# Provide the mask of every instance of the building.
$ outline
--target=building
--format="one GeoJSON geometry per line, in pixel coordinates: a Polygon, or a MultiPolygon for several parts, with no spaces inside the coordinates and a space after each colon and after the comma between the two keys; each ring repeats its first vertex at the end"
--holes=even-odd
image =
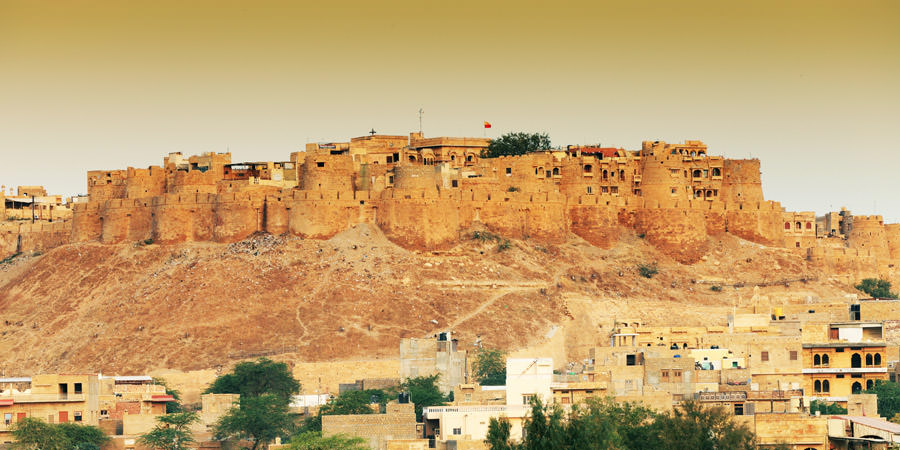
{"type": "Polygon", "coordinates": [[[804,327],[803,360],[803,372],[806,392],[830,402],[836,402],[845,405],[850,395],[858,393],[873,386],[876,380],[888,380],[885,343],[880,322],[841,322],[815,327],[810,324],[804,327]],[[813,338],[807,341],[813,333],[817,339],[813,338]]]}
{"type": "Polygon", "coordinates": [[[64,423],[71,422],[97,426],[101,418],[100,409],[100,383],[99,376],[95,374],[50,374],[19,378],[0,378],[0,415],[3,419],[0,429],[0,443],[11,442],[10,428],[13,424],[27,418],[38,418],[49,423],[64,423]]]}
{"type": "Polygon", "coordinates": [[[420,429],[417,425],[415,410],[413,403],[405,403],[391,402],[386,405],[386,414],[332,415],[322,416],[322,430],[323,436],[342,434],[353,437],[359,437],[365,440],[373,450],[386,450],[390,440],[416,440],[420,438],[420,429]]]}
{"type": "Polygon", "coordinates": [[[445,395],[450,393],[455,386],[466,383],[466,363],[467,353],[463,350],[458,350],[458,341],[452,338],[451,332],[442,332],[431,338],[405,338],[401,340],[400,348],[401,368],[400,374],[402,379],[413,378],[421,376],[439,375],[438,386],[445,395]]]}

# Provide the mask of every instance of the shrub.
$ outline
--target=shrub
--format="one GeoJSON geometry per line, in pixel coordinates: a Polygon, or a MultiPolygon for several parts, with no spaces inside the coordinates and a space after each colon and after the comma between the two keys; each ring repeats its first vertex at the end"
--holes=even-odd
{"type": "Polygon", "coordinates": [[[507,239],[498,245],[497,250],[498,252],[502,252],[507,250],[511,248],[511,244],[509,240],[507,239]]]}
{"type": "Polygon", "coordinates": [[[896,293],[891,292],[891,283],[887,280],[871,278],[868,278],[861,280],[860,284],[856,285],[855,288],[869,295],[874,298],[886,298],[895,299],[898,297],[896,293]]]}
{"type": "Polygon", "coordinates": [[[637,266],[639,272],[641,276],[647,278],[651,278],[658,273],[656,262],[651,264],[641,264],[637,266]]]}
{"type": "Polygon", "coordinates": [[[716,285],[714,285],[710,287],[710,290],[716,292],[721,292],[722,290],[722,286],[716,285]]]}
{"type": "Polygon", "coordinates": [[[519,192],[521,189],[517,187],[513,186],[509,186],[511,187],[508,187],[507,192],[519,192]]]}
{"type": "Polygon", "coordinates": [[[483,242],[490,241],[500,241],[500,237],[493,233],[486,231],[473,231],[470,237],[474,240],[478,240],[483,242]]]}
{"type": "Polygon", "coordinates": [[[149,239],[145,239],[143,242],[144,245],[150,245],[154,243],[154,240],[151,238],[147,238],[149,239]]]}

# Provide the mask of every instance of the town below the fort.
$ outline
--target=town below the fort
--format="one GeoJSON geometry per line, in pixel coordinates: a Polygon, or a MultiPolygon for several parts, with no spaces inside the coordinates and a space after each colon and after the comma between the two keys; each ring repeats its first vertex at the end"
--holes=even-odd
{"type": "Polygon", "coordinates": [[[313,143],[279,161],[233,162],[231,153],[167,154],[159,167],[88,170],[86,195],[66,198],[37,185],[0,188],[0,406],[0,448],[26,436],[27,426],[91,425],[101,431],[96,449],[240,448],[509,449],[552,432],[554,412],[572,423],[591,414],[614,419],[619,436],[595,448],[682,448],[668,428],[708,413],[719,422],[703,439],[734,435],[738,444],[710,447],[808,450],[900,448],[900,301],[890,288],[900,283],[900,224],[885,224],[881,216],[855,216],[849,211],[787,211],[776,201],[763,198],[760,161],[711,155],[703,141],[645,141],[636,149],[578,146],[541,149],[514,156],[489,157],[490,138],[372,134],[341,142],[313,143]],[[255,406],[261,413],[268,429],[244,427],[255,406]],[[636,433],[656,444],[634,444],[636,433]]]}

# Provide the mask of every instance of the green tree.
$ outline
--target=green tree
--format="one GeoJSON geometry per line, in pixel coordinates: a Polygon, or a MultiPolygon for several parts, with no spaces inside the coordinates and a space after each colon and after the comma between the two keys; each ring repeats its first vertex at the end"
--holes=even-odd
{"type": "Polygon", "coordinates": [[[95,426],[73,423],[62,423],[57,425],[71,446],[75,450],[99,450],[110,439],[102,430],[95,426]]]}
{"type": "Polygon", "coordinates": [[[510,435],[511,425],[508,419],[505,417],[496,418],[492,417],[490,420],[485,442],[486,442],[490,450],[513,450],[515,446],[510,441],[510,435]]]}
{"type": "Polygon", "coordinates": [[[708,450],[719,449],[750,450],[755,448],[754,442],[754,435],[745,427],[734,422],[731,416],[721,408],[705,408],[699,402],[687,401],[682,403],[671,412],[658,416],[655,421],[660,438],[665,438],[666,448],[673,450],[708,450]]]}
{"type": "Polygon", "coordinates": [[[153,430],[141,436],[139,440],[142,444],[154,449],[163,450],[181,450],[189,448],[191,444],[195,442],[189,426],[199,420],[197,413],[190,411],[185,411],[179,413],[169,414],[160,416],[156,419],[157,423],[153,430]]]}
{"type": "Polygon", "coordinates": [[[475,354],[475,359],[473,363],[473,373],[474,379],[484,386],[501,386],[505,384],[506,380],[506,366],[504,353],[499,350],[480,347],[475,354]]]}
{"type": "Polygon", "coordinates": [[[58,427],[39,419],[28,417],[14,424],[11,430],[12,435],[16,441],[14,448],[32,450],[66,450],[70,448],[68,439],[63,430],[58,427]]]}
{"type": "Polygon", "coordinates": [[[550,149],[551,143],[549,136],[545,133],[530,133],[518,132],[505,134],[496,139],[493,139],[487,148],[483,150],[481,156],[484,158],[493,158],[501,156],[513,156],[550,149]]]}
{"type": "Polygon", "coordinates": [[[166,413],[169,414],[180,412],[183,410],[183,406],[181,404],[181,400],[180,391],[170,387],[167,383],[166,380],[160,377],[153,377],[153,384],[164,386],[166,394],[171,396],[176,400],[173,402],[166,402],[166,413]]]}
{"type": "Polygon", "coordinates": [[[438,373],[430,376],[423,376],[407,379],[401,384],[400,389],[409,393],[410,397],[410,401],[414,404],[416,413],[417,420],[422,422],[422,411],[423,407],[436,406],[444,405],[447,399],[441,392],[437,385],[438,373]]]}
{"type": "Polygon", "coordinates": [[[847,409],[841,406],[836,403],[829,403],[824,401],[816,400],[812,400],[810,404],[809,410],[811,415],[815,415],[817,411],[820,415],[847,414],[847,409]]]}
{"type": "Polygon", "coordinates": [[[275,362],[266,358],[260,358],[254,362],[244,362],[237,364],[232,372],[218,377],[205,392],[210,393],[227,393],[240,394],[242,399],[246,397],[257,397],[267,393],[281,397],[285,402],[289,402],[291,396],[298,393],[300,389],[300,383],[294,378],[286,364],[282,362],[275,362]]]}
{"type": "Polygon", "coordinates": [[[287,448],[290,450],[367,450],[369,447],[363,439],[358,437],[349,437],[341,434],[324,437],[319,432],[304,432],[292,438],[287,448]]]}
{"type": "Polygon", "coordinates": [[[550,450],[570,448],[570,441],[566,431],[562,409],[556,404],[545,407],[539,399],[535,397],[531,403],[532,408],[531,415],[524,421],[523,428],[526,438],[518,448],[525,450],[550,450]]]}
{"type": "Polygon", "coordinates": [[[253,396],[241,397],[239,406],[234,407],[221,417],[215,426],[214,436],[219,440],[230,439],[247,439],[251,441],[253,450],[267,448],[269,443],[277,437],[289,434],[294,421],[288,411],[288,401],[275,394],[264,394],[259,396],[253,396]]]}
{"type": "Polygon", "coordinates": [[[900,411],[900,384],[883,380],[876,380],[873,388],[866,390],[865,393],[873,394],[877,394],[877,400],[878,412],[882,417],[889,418],[894,418],[900,411]]]}
{"type": "Polygon", "coordinates": [[[860,284],[859,284],[854,287],[874,298],[883,298],[894,299],[899,298],[897,294],[891,291],[891,283],[883,279],[868,278],[861,280],[860,284]]]}

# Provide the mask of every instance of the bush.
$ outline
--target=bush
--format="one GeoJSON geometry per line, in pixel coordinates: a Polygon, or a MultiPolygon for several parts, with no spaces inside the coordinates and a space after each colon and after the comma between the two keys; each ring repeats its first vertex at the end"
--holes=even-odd
{"type": "Polygon", "coordinates": [[[10,263],[16,258],[22,254],[18,252],[17,252],[1,260],[0,261],[0,265],[8,264],[10,263]]]}
{"type": "Polygon", "coordinates": [[[511,244],[509,240],[507,239],[498,245],[497,250],[498,252],[502,252],[511,248],[511,244]]]}
{"type": "Polygon", "coordinates": [[[483,242],[490,241],[499,241],[500,237],[493,233],[486,231],[473,231],[470,237],[474,240],[478,240],[483,242]]]}
{"type": "Polygon", "coordinates": [[[722,290],[722,286],[716,285],[714,285],[710,287],[710,290],[716,292],[721,292],[722,290]]]}
{"type": "Polygon", "coordinates": [[[658,273],[656,262],[651,264],[641,264],[637,266],[639,272],[641,276],[647,278],[651,278],[658,273]]]}
{"type": "Polygon", "coordinates": [[[147,238],[149,239],[145,239],[143,242],[144,245],[150,245],[154,243],[154,240],[151,238],[147,238]]]}
{"type": "Polygon", "coordinates": [[[883,298],[894,299],[899,298],[897,294],[891,291],[891,283],[887,280],[871,278],[865,278],[855,288],[869,295],[874,298],[883,298]]]}
{"type": "Polygon", "coordinates": [[[519,192],[521,189],[517,187],[511,186],[507,189],[507,192],[519,192]]]}

